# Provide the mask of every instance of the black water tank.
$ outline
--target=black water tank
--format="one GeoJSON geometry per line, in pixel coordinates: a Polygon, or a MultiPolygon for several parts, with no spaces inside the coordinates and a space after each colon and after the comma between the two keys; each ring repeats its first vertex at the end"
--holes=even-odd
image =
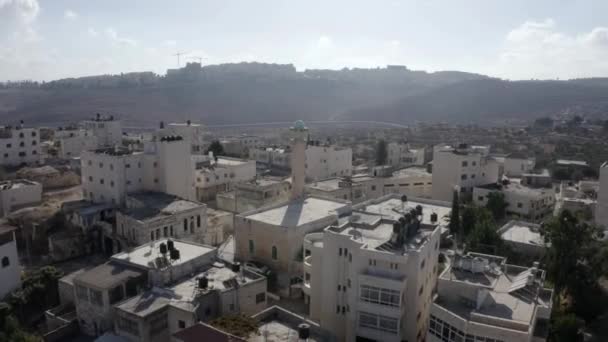
{"type": "Polygon", "coordinates": [[[307,340],[310,336],[310,325],[309,325],[305,323],[302,323],[298,325],[298,335],[300,340],[307,340]]]}
{"type": "Polygon", "coordinates": [[[168,254],[167,253],[167,245],[165,243],[161,243],[160,246],[160,253],[164,255],[168,254]]]}
{"type": "Polygon", "coordinates": [[[176,260],[180,259],[180,253],[178,249],[174,249],[170,251],[170,256],[172,260],[176,260]]]}
{"type": "Polygon", "coordinates": [[[205,276],[204,276],[198,279],[198,285],[200,289],[207,289],[208,287],[208,278],[205,276]]]}
{"type": "Polygon", "coordinates": [[[174,246],[174,242],[172,240],[168,240],[167,243],[168,248],[170,251],[174,249],[175,249],[174,246]]]}
{"type": "Polygon", "coordinates": [[[401,201],[403,202],[407,202],[408,198],[407,195],[402,195],[401,197],[401,201]]]}
{"type": "Polygon", "coordinates": [[[238,262],[234,262],[232,265],[232,271],[236,273],[238,273],[240,270],[240,263],[238,262]]]}
{"type": "Polygon", "coordinates": [[[393,225],[393,233],[398,234],[400,233],[401,229],[401,224],[399,222],[395,222],[393,225]]]}

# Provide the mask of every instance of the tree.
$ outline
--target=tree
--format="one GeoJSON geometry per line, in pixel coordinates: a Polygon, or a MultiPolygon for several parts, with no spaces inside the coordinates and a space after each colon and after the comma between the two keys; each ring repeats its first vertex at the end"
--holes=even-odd
{"type": "Polygon", "coordinates": [[[454,190],[453,195],[452,206],[450,216],[449,228],[450,234],[454,235],[460,233],[461,229],[459,209],[460,206],[458,192],[454,190]]]}
{"type": "Polygon", "coordinates": [[[210,145],[206,152],[206,153],[213,152],[213,155],[216,156],[220,156],[224,154],[224,150],[223,146],[220,142],[219,140],[214,140],[210,145]]]}
{"type": "Polygon", "coordinates": [[[556,313],[551,326],[552,333],[551,334],[551,340],[555,342],[573,342],[582,341],[582,335],[580,331],[584,324],[575,314],[569,313],[571,314],[556,313]]]}
{"type": "Polygon", "coordinates": [[[376,165],[385,165],[387,161],[388,155],[387,143],[384,139],[380,139],[377,144],[376,149],[376,165]]]}
{"type": "Polygon", "coordinates": [[[494,219],[498,221],[504,218],[506,214],[506,209],[508,205],[505,200],[504,194],[500,192],[495,191],[488,194],[488,199],[486,204],[486,208],[491,212],[494,219]]]}
{"type": "Polygon", "coordinates": [[[462,213],[461,218],[461,229],[465,238],[470,234],[474,227],[476,222],[476,218],[478,214],[478,208],[470,205],[465,207],[462,213]]]}
{"type": "Polygon", "coordinates": [[[476,213],[474,226],[467,238],[467,248],[473,251],[496,254],[501,245],[502,240],[500,238],[497,232],[497,228],[491,212],[485,208],[478,208],[476,213]]]}

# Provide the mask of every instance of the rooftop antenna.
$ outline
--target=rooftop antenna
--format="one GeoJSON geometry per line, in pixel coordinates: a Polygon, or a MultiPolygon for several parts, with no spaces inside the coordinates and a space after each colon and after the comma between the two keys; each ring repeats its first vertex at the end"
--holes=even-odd
{"type": "Polygon", "coordinates": [[[200,65],[202,65],[202,61],[203,59],[207,59],[206,57],[196,56],[191,56],[187,58],[191,59],[198,60],[200,65]]]}
{"type": "Polygon", "coordinates": [[[177,56],[177,62],[179,68],[180,66],[180,57],[183,55],[185,55],[189,53],[190,52],[178,52],[174,54],[173,55],[173,56],[177,56]]]}

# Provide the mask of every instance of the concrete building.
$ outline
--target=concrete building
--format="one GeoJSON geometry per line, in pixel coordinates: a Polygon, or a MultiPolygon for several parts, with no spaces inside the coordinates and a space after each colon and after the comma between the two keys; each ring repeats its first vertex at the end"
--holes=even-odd
{"type": "Polygon", "coordinates": [[[423,148],[415,149],[411,149],[409,143],[393,143],[395,142],[387,144],[387,164],[392,166],[396,168],[402,168],[412,166],[422,166],[426,163],[425,156],[426,150],[423,148]]]}
{"type": "Polygon", "coordinates": [[[40,133],[38,128],[25,128],[21,125],[16,127],[8,126],[0,126],[0,165],[7,166],[19,166],[23,164],[37,164],[41,162],[40,137],[40,133]]]}
{"type": "Polygon", "coordinates": [[[185,277],[189,277],[191,273],[214,262],[218,250],[211,247],[183,241],[162,239],[113,256],[108,262],[93,268],[77,273],[72,280],[74,295],[74,302],[80,328],[83,333],[93,336],[98,336],[104,332],[113,330],[115,314],[115,305],[123,301],[136,296],[151,286],[163,286],[185,277]],[[165,253],[161,251],[163,245],[165,253]]]}
{"type": "Polygon", "coordinates": [[[209,157],[196,163],[195,175],[196,197],[198,201],[205,201],[214,200],[217,194],[232,190],[234,185],[243,182],[247,182],[253,180],[256,176],[256,161],[227,157],[209,157]]]}
{"type": "Polygon", "coordinates": [[[600,168],[599,173],[599,188],[595,213],[595,223],[605,229],[608,229],[608,162],[604,162],[600,168]]]}
{"type": "Polygon", "coordinates": [[[190,152],[190,146],[182,137],[163,137],[150,143],[143,152],[130,150],[125,148],[107,148],[90,151],[83,151],[81,159],[82,186],[84,198],[95,203],[110,203],[121,206],[125,204],[127,194],[142,191],[156,191],[168,193],[189,200],[195,200],[194,175],[195,171],[193,158],[190,152]]]}
{"type": "Polygon", "coordinates": [[[502,168],[499,162],[493,158],[488,156],[489,149],[462,144],[456,148],[444,148],[437,150],[434,154],[432,178],[432,198],[438,200],[447,201],[451,201],[455,190],[459,191],[464,196],[471,195],[474,187],[479,185],[497,182],[502,175],[502,168]]]}
{"type": "Polygon", "coordinates": [[[508,205],[506,209],[507,214],[510,215],[532,221],[540,221],[547,215],[553,213],[555,202],[555,193],[552,188],[533,188],[527,187],[515,181],[505,181],[507,182],[481,185],[474,188],[473,193],[473,202],[478,206],[485,206],[487,202],[489,193],[496,192],[503,193],[505,201],[508,205]]]}
{"type": "Polygon", "coordinates": [[[525,173],[522,174],[520,182],[523,185],[530,187],[550,187],[552,184],[552,177],[547,169],[543,169],[535,172],[525,173]]]}
{"type": "Polygon", "coordinates": [[[597,204],[597,198],[599,182],[584,181],[580,181],[577,183],[562,181],[559,186],[559,190],[555,195],[556,201],[554,211],[554,216],[558,216],[562,211],[567,210],[575,214],[582,214],[582,217],[591,222],[595,216],[595,212],[597,204]]]}
{"type": "Polygon", "coordinates": [[[508,177],[520,177],[524,174],[530,173],[534,170],[535,164],[535,158],[527,158],[522,155],[518,154],[511,154],[503,158],[504,175],[508,177]]]}
{"type": "Polygon", "coordinates": [[[277,276],[277,283],[282,295],[292,295],[297,294],[301,283],[303,257],[301,248],[304,235],[312,232],[319,231],[336,222],[340,216],[347,214],[350,210],[350,202],[314,197],[305,197],[304,191],[305,167],[305,140],[308,134],[308,130],[302,121],[296,121],[290,131],[292,139],[292,169],[290,201],[276,205],[240,214],[235,217],[235,251],[237,260],[247,261],[251,260],[256,261],[268,266],[277,276]]]}
{"type": "Polygon", "coordinates": [[[195,325],[200,321],[208,321],[219,316],[241,314],[250,315],[261,310],[266,307],[266,290],[267,284],[264,276],[245,270],[241,270],[237,264],[232,267],[217,262],[208,266],[201,272],[195,272],[195,276],[184,279],[172,286],[164,288],[156,287],[116,305],[115,310],[115,329],[119,335],[127,337],[130,341],[153,342],[163,342],[171,340],[171,336],[179,331],[195,325]]]}
{"type": "Polygon", "coordinates": [[[312,195],[349,201],[353,203],[357,203],[379,197],[383,194],[383,179],[366,175],[357,175],[350,177],[343,177],[331,178],[316,182],[311,183],[306,185],[306,192],[312,195]]]}
{"type": "Polygon", "coordinates": [[[156,133],[157,139],[160,139],[164,136],[181,136],[191,147],[191,154],[204,154],[205,148],[204,126],[200,124],[195,124],[189,120],[184,123],[170,123],[166,126],[162,125],[160,129],[156,133]]]}
{"type": "Polygon", "coordinates": [[[119,210],[116,214],[116,236],[112,236],[119,245],[112,249],[116,252],[127,246],[135,246],[165,238],[173,238],[202,243],[207,229],[207,205],[186,200],[167,194],[155,192],[141,192],[127,195],[125,208],[119,210]]]}
{"type": "Polygon", "coordinates": [[[0,298],[3,298],[12,291],[21,286],[21,268],[18,255],[15,233],[16,228],[5,224],[0,224],[0,280],[0,298]]]}
{"type": "Polygon", "coordinates": [[[230,156],[241,157],[248,157],[251,150],[257,149],[263,146],[264,143],[261,137],[250,135],[239,135],[241,136],[232,137],[221,140],[222,145],[226,154],[230,156]]]}
{"type": "MultiPolygon", "coordinates": [[[[322,144],[317,141],[310,141],[305,148],[305,173],[307,181],[317,181],[335,177],[351,176],[353,168],[352,165],[352,149],[348,148],[341,148],[334,145],[322,144]]],[[[250,151],[250,158],[256,161],[262,167],[285,172],[289,171],[291,167],[291,157],[293,152],[291,148],[273,148],[267,148],[255,149],[250,151]]],[[[307,141],[305,136],[304,141],[307,141]]]]}
{"type": "Polygon", "coordinates": [[[55,131],[53,139],[54,139],[58,158],[67,159],[80,156],[81,152],[87,150],[94,150],[103,147],[98,140],[98,137],[94,135],[92,131],[80,128],[76,128],[75,127],[55,131]]]}
{"type": "Polygon", "coordinates": [[[426,198],[431,198],[433,191],[433,174],[428,172],[425,168],[417,167],[410,167],[397,170],[392,172],[391,176],[382,178],[383,188],[383,194],[395,193],[402,194],[413,197],[426,198]]]}
{"type": "Polygon", "coordinates": [[[450,211],[449,204],[430,200],[410,199],[403,203],[399,195],[392,194],[354,206],[352,214],[343,218],[323,231],[306,235],[304,239],[304,286],[305,300],[309,307],[310,317],[332,333],[341,341],[363,340],[368,341],[424,341],[437,274],[441,226],[446,225],[442,217],[450,211]]]}
{"type": "Polygon", "coordinates": [[[217,194],[216,199],[217,208],[219,209],[235,213],[241,213],[254,210],[263,207],[269,206],[287,201],[291,193],[291,184],[289,180],[269,177],[263,178],[256,178],[250,181],[242,183],[238,183],[233,185],[234,190],[228,192],[217,194]]]}
{"type": "Polygon", "coordinates": [[[103,116],[97,113],[97,116],[90,120],[83,120],[80,124],[85,131],[90,132],[92,136],[96,137],[98,148],[105,147],[113,147],[122,144],[123,133],[121,120],[115,120],[113,116],[103,116]]]}
{"type": "Polygon", "coordinates": [[[437,287],[437,295],[431,309],[431,314],[426,341],[433,342],[482,341],[511,342],[543,342],[547,338],[552,305],[552,290],[544,288],[545,272],[536,266],[529,268],[507,264],[504,257],[471,253],[465,256],[456,255],[454,259],[439,276],[437,287]]]}
{"type": "Polygon", "coordinates": [[[501,227],[498,231],[498,233],[505,244],[510,247],[512,251],[534,260],[539,260],[544,256],[546,249],[546,245],[543,237],[540,232],[540,225],[528,222],[511,220],[501,227]]]}
{"type": "Polygon", "coordinates": [[[41,202],[42,196],[42,185],[39,183],[22,179],[15,180],[0,181],[0,217],[4,217],[13,211],[28,206],[37,205],[41,202]]]}

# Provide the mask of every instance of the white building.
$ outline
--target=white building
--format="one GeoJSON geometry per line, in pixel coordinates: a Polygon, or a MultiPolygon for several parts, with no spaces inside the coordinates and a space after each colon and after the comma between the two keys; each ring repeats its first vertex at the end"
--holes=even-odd
{"type": "Polygon", "coordinates": [[[96,137],[98,148],[103,147],[111,147],[121,145],[123,136],[122,125],[121,121],[115,120],[113,116],[102,116],[98,113],[95,119],[82,121],[80,124],[85,130],[91,133],[91,135],[96,137]]]}
{"type": "Polygon", "coordinates": [[[155,287],[148,291],[127,300],[115,306],[115,328],[118,335],[126,337],[130,341],[153,342],[160,342],[171,341],[171,336],[181,330],[195,325],[200,321],[206,321],[223,316],[241,314],[250,315],[266,308],[266,292],[267,282],[264,276],[240,269],[238,265],[229,266],[216,262],[197,272],[192,276],[181,280],[174,285],[165,288],[155,287]]]}
{"type": "Polygon", "coordinates": [[[539,260],[545,255],[546,245],[544,239],[540,231],[540,225],[528,222],[511,220],[501,227],[497,232],[505,244],[510,247],[512,251],[535,260],[539,260]]]}
{"type": "Polygon", "coordinates": [[[4,217],[13,211],[28,206],[40,204],[42,197],[42,185],[39,183],[22,179],[15,180],[1,181],[0,184],[0,217],[4,217]]]}
{"type": "Polygon", "coordinates": [[[595,212],[597,204],[597,197],[599,185],[599,182],[581,181],[575,184],[567,181],[563,181],[560,183],[559,190],[555,196],[556,200],[554,212],[554,216],[558,216],[562,211],[567,210],[574,214],[581,213],[586,220],[592,221],[595,216],[595,212]]]}
{"type": "Polygon", "coordinates": [[[0,165],[9,166],[18,166],[24,164],[37,164],[41,161],[40,144],[40,134],[38,128],[24,128],[20,126],[15,127],[7,126],[2,126],[0,129],[0,165]]]}
{"type": "Polygon", "coordinates": [[[289,198],[291,193],[291,184],[289,180],[285,179],[279,179],[266,177],[264,178],[256,178],[248,182],[234,184],[234,190],[232,191],[217,194],[216,199],[217,208],[219,209],[235,213],[241,213],[254,210],[263,207],[286,202],[289,198]]]}
{"type": "Polygon", "coordinates": [[[195,124],[189,120],[184,123],[171,123],[163,127],[156,132],[158,140],[164,136],[180,136],[190,144],[192,154],[204,154],[205,141],[204,136],[204,127],[200,124],[195,124]]]}
{"type": "Polygon", "coordinates": [[[430,322],[426,341],[431,342],[483,341],[506,342],[545,342],[548,332],[552,303],[552,290],[544,288],[545,272],[536,266],[528,268],[507,264],[504,257],[470,253],[465,256],[456,256],[439,277],[437,287],[437,297],[432,305],[430,322]]]}
{"type": "Polygon", "coordinates": [[[396,168],[400,168],[412,166],[421,166],[425,164],[425,148],[415,149],[411,149],[409,144],[405,143],[393,143],[395,142],[387,144],[387,164],[392,166],[396,168]]]}
{"type": "Polygon", "coordinates": [[[241,157],[245,157],[249,156],[250,151],[262,147],[264,143],[261,137],[250,135],[239,135],[241,136],[232,137],[221,140],[222,145],[225,153],[231,156],[241,157]]]}
{"type": "Polygon", "coordinates": [[[507,156],[503,158],[504,175],[508,177],[520,177],[524,174],[530,173],[534,170],[535,164],[535,158],[527,158],[516,154],[512,154],[507,156]]]}
{"type": "Polygon", "coordinates": [[[478,207],[487,205],[488,195],[493,192],[499,192],[503,194],[505,201],[508,205],[506,209],[507,214],[533,221],[540,221],[547,215],[553,213],[555,202],[555,193],[552,188],[533,188],[527,187],[515,181],[512,181],[501,184],[497,183],[476,186],[473,191],[473,201],[478,207]]]}
{"type": "Polygon", "coordinates": [[[0,298],[3,298],[13,290],[19,287],[21,283],[21,268],[18,255],[15,235],[14,231],[17,229],[14,227],[2,224],[0,227],[0,280],[0,298]]]}
{"type": "Polygon", "coordinates": [[[350,177],[341,177],[331,178],[307,184],[306,187],[306,192],[315,196],[345,200],[356,203],[379,197],[383,194],[383,179],[378,177],[373,177],[366,175],[357,175],[350,177]]]}
{"type": "Polygon", "coordinates": [[[338,341],[353,341],[361,339],[373,341],[423,341],[427,328],[438,269],[439,244],[444,215],[450,213],[449,203],[415,199],[403,202],[399,195],[388,195],[378,199],[364,202],[354,207],[352,214],[321,232],[306,235],[304,241],[304,286],[305,300],[309,306],[310,317],[335,335],[338,341]]]}
{"type": "Polygon", "coordinates": [[[608,229],[608,162],[604,162],[600,168],[599,173],[599,182],[600,182],[598,195],[596,208],[595,213],[595,221],[597,225],[604,227],[604,229],[608,229]]]}
{"type": "Polygon", "coordinates": [[[75,157],[79,157],[83,150],[93,150],[101,147],[96,136],[90,130],[75,128],[73,129],[64,129],[55,131],[54,136],[55,144],[57,148],[57,156],[63,159],[67,159],[75,157]]]}
{"type": "Polygon", "coordinates": [[[425,168],[415,167],[410,167],[394,171],[391,176],[382,178],[383,188],[383,194],[393,193],[404,194],[408,196],[424,198],[432,198],[433,182],[433,174],[428,172],[425,168]]]}
{"type": "Polygon", "coordinates": [[[432,198],[438,200],[447,201],[451,201],[455,190],[461,192],[462,195],[470,195],[474,187],[479,185],[498,182],[502,174],[502,168],[499,162],[487,155],[488,149],[463,144],[456,148],[443,148],[436,150],[434,154],[432,178],[432,198]]]}
{"type": "Polygon", "coordinates": [[[196,163],[195,175],[196,197],[199,201],[206,201],[215,199],[216,194],[232,190],[235,184],[253,180],[256,176],[256,162],[252,160],[248,160],[228,157],[216,157],[211,156],[201,161],[196,163]]]}
{"type": "MultiPolygon", "coordinates": [[[[317,181],[335,177],[351,176],[353,171],[352,160],[352,149],[348,148],[343,148],[332,145],[324,145],[316,141],[312,141],[306,146],[305,157],[306,180],[311,181],[317,181]]],[[[250,151],[250,158],[254,160],[263,167],[274,168],[284,171],[288,171],[291,166],[292,149],[288,148],[274,148],[268,148],[254,149],[250,151]]]]}
{"type": "Polygon", "coordinates": [[[144,152],[134,151],[124,148],[108,148],[91,151],[84,151],[81,157],[81,163],[82,185],[84,198],[95,203],[111,203],[124,206],[127,194],[140,191],[155,191],[168,193],[189,200],[195,200],[195,187],[194,176],[195,170],[193,158],[190,152],[190,146],[188,142],[179,137],[163,137],[150,143],[144,152]]]}
{"type": "Polygon", "coordinates": [[[182,199],[174,196],[156,192],[141,192],[127,195],[125,208],[120,210],[116,214],[116,232],[120,241],[127,246],[140,245],[153,241],[169,238],[176,238],[182,240],[202,243],[207,229],[207,206],[203,204],[182,199]]]}

